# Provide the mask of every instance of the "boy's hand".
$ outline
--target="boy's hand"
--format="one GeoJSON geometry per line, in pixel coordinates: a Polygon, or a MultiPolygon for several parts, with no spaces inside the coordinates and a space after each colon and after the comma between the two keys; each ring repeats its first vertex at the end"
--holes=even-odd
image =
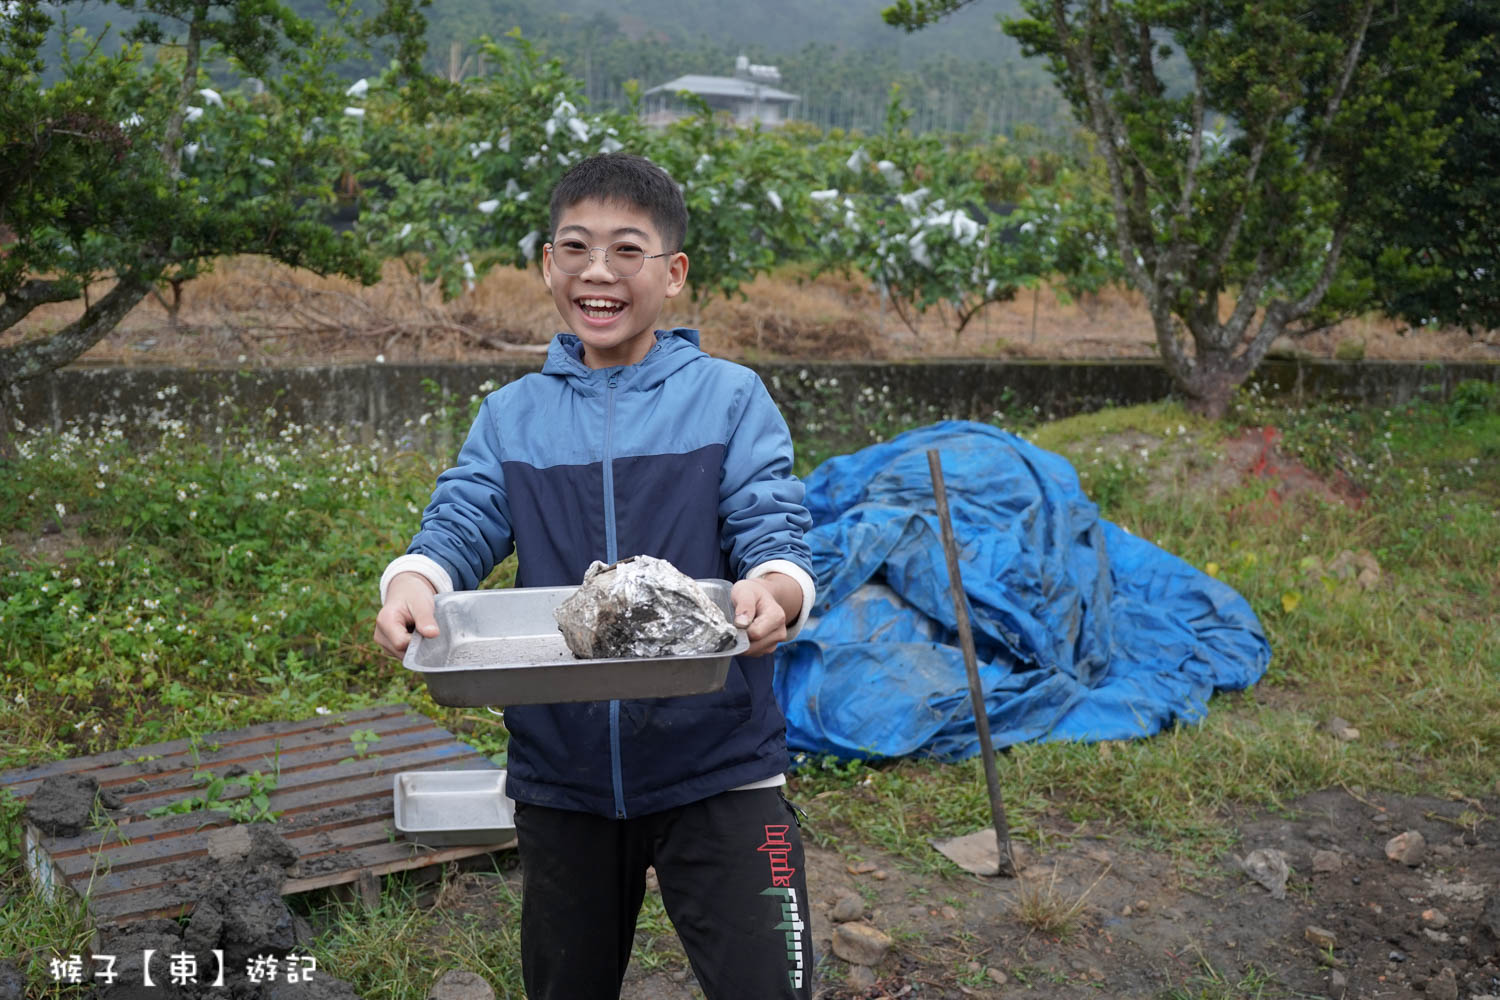
{"type": "Polygon", "coordinates": [[[788,621],[793,619],[800,610],[802,595],[800,586],[792,578],[780,573],[768,573],[760,578],[736,581],[731,590],[731,600],[735,610],[734,623],[736,627],[746,629],[751,644],[744,655],[753,656],[768,653],[786,638],[788,621]]]}
{"type": "Polygon", "coordinates": [[[413,572],[403,572],[393,577],[387,589],[385,602],[377,616],[374,639],[391,656],[401,658],[409,645],[411,632],[416,629],[425,638],[435,638],[439,633],[434,614],[434,587],[423,575],[413,572]]]}

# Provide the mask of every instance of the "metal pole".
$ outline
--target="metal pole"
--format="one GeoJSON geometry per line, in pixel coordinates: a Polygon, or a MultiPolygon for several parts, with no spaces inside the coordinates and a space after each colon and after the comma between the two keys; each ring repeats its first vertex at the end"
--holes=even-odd
{"type": "Polygon", "coordinates": [[[998,875],[1014,877],[1016,873],[988,723],[988,718],[978,673],[977,660],[960,571],[956,545],[948,508],[939,450],[929,449],[927,453],[949,575],[951,595],[954,607],[984,767],[993,823],[996,836],[998,875]]]}

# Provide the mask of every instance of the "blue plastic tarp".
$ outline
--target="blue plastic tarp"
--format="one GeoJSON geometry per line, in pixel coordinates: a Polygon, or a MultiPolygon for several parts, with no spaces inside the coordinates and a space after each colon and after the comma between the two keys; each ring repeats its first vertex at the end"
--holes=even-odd
{"type": "Polygon", "coordinates": [[[793,750],[863,759],[917,755],[959,760],[979,751],[927,455],[928,448],[939,450],[993,744],[998,748],[1025,741],[1126,739],[1150,735],[1173,723],[1201,721],[1213,691],[1244,689],[1264,675],[1271,647],[1252,609],[1236,591],[1160,548],[1100,518],[1067,460],[987,424],[945,421],[824,463],[805,480],[814,526],[808,536],[818,588],[817,604],[797,640],[777,650],[775,682],[793,750]]]}

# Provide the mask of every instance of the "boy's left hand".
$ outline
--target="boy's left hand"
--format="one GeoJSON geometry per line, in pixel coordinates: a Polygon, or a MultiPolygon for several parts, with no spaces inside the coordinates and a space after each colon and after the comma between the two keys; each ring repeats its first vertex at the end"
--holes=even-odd
{"type": "MultiPolygon", "coordinates": [[[[736,627],[746,629],[750,644],[744,655],[753,656],[771,652],[787,635],[788,613],[773,587],[773,579],[783,574],[772,573],[755,579],[740,580],[732,586],[730,597],[735,610],[734,623],[736,627]]],[[[800,606],[801,594],[800,587],[789,578],[783,577],[796,591],[796,602],[800,606]]]]}

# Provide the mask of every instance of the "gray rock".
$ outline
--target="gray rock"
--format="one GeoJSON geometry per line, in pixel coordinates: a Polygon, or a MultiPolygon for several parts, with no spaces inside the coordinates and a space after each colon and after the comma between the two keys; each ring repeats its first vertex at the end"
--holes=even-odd
{"type": "Polygon", "coordinates": [[[877,982],[876,972],[873,968],[861,965],[854,965],[849,968],[846,980],[846,985],[852,989],[863,991],[873,988],[877,982]]]}
{"type": "Polygon", "coordinates": [[[1412,867],[1418,866],[1426,852],[1426,841],[1420,832],[1413,830],[1408,830],[1389,839],[1385,846],[1385,853],[1388,859],[1412,867]]]}
{"type": "Polygon", "coordinates": [[[1335,872],[1343,868],[1344,860],[1342,855],[1336,851],[1328,850],[1316,850],[1312,856],[1312,868],[1314,872],[1325,873],[1335,872]]]}
{"type": "Polygon", "coordinates": [[[609,565],[596,561],[590,566],[579,589],[553,612],[569,649],[579,658],[654,657],[708,653],[730,649],[737,640],[736,628],[696,582],[665,561],[640,554],[609,565]]]}
{"type": "Polygon", "coordinates": [[[485,979],[474,973],[465,970],[455,969],[444,973],[429,991],[427,1000],[495,1000],[495,992],[485,979]]]}
{"type": "Polygon", "coordinates": [[[893,945],[892,939],[879,929],[861,921],[837,924],[833,933],[833,950],[835,955],[853,965],[876,966],[893,945]]]}
{"type": "Polygon", "coordinates": [[[830,914],[830,919],[837,923],[843,923],[859,919],[863,916],[864,906],[862,898],[856,894],[849,893],[839,898],[835,903],[830,914]]]}
{"type": "Polygon", "coordinates": [[[1289,872],[1289,867],[1285,853],[1279,849],[1267,848],[1252,851],[1243,859],[1239,861],[1241,868],[1254,880],[1269,890],[1274,899],[1285,899],[1285,887],[1289,872]]]}
{"type": "Polygon", "coordinates": [[[1334,970],[1330,976],[1330,995],[1336,1000],[1338,1000],[1346,993],[1348,984],[1346,975],[1342,971],[1334,970]]]}

